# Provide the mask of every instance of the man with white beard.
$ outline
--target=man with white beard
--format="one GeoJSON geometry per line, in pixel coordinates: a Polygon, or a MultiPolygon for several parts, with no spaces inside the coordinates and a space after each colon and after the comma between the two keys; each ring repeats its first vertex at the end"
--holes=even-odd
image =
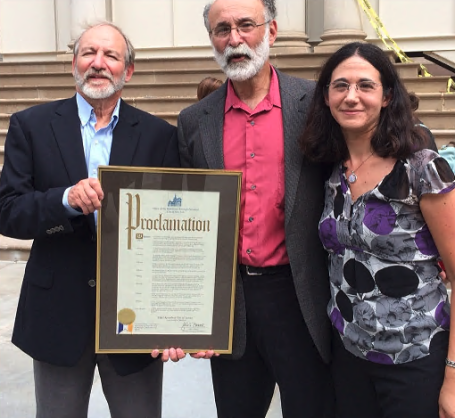
{"type": "MultiPolygon", "coordinates": [[[[319,418],[332,416],[330,393],[331,384],[328,364],[330,357],[331,329],[326,312],[329,295],[326,256],[318,238],[317,227],[323,207],[324,172],[323,167],[310,164],[302,158],[298,142],[306,121],[306,110],[311,99],[314,83],[285,75],[269,64],[269,50],[277,36],[275,0],[217,0],[206,6],[203,15],[216,60],[228,78],[225,84],[201,101],[181,112],[178,121],[179,147],[183,167],[236,170],[243,171],[238,249],[238,266],[235,308],[233,348],[232,356],[219,356],[211,350],[192,355],[197,358],[210,358],[216,406],[219,418],[262,418],[266,416],[276,383],[280,389],[283,418],[319,418]]],[[[163,353],[162,359],[177,361],[186,355],[180,348],[171,348],[163,353]]]]}
{"type": "Polygon", "coordinates": [[[24,276],[12,339],[13,343],[33,358],[37,418],[86,418],[95,367],[98,367],[104,393],[113,418],[161,417],[162,374],[163,365],[146,354],[127,354],[107,355],[95,354],[95,316],[97,237],[97,212],[105,195],[96,174],[99,165],[178,167],[179,161],[176,128],[166,122],[127,104],[121,98],[123,85],[131,79],[134,69],[134,48],[118,26],[105,22],[90,27],[75,41],[73,67],[77,94],[71,98],[39,105],[12,115],[5,145],[5,162],[0,181],[0,233],[14,238],[34,240],[24,276]]]}

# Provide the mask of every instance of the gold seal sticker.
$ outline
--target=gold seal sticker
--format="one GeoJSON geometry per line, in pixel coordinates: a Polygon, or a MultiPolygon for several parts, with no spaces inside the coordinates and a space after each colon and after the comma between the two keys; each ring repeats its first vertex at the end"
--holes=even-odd
{"type": "Polygon", "coordinates": [[[126,308],[122,309],[118,312],[118,320],[121,324],[125,325],[129,325],[133,323],[134,322],[136,317],[135,313],[132,309],[126,308]]]}

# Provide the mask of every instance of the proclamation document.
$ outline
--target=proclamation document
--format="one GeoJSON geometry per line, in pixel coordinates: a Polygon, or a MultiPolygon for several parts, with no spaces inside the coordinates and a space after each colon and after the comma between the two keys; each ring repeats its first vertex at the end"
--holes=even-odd
{"type": "Polygon", "coordinates": [[[119,192],[118,271],[117,316],[115,327],[116,334],[194,334],[207,335],[212,333],[213,311],[218,232],[220,193],[215,191],[178,191],[131,189],[120,188],[119,192]]]}

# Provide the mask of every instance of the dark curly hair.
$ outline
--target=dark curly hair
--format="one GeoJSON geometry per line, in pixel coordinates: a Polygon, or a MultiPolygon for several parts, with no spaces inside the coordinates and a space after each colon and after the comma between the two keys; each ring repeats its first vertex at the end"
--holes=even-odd
{"type": "Polygon", "coordinates": [[[384,95],[390,95],[389,105],[381,109],[378,125],[371,138],[371,145],[374,152],[381,157],[393,157],[399,159],[405,159],[418,150],[424,148],[426,140],[414,125],[413,116],[409,95],[392,62],[382,49],[372,44],[367,43],[353,42],[343,46],[330,57],[322,67],[309,110],[308,117],[308,122],[301,138],[301,147],[304,154],[308,159],[318,162],[334,163],[348,159],[349,153],[340,126],[333,117],[325,101],[328,92],[327,87],[331,80],[333,71],[344,61],[353,56],[358,56],[369,62],[380,74],[384,95]]]}

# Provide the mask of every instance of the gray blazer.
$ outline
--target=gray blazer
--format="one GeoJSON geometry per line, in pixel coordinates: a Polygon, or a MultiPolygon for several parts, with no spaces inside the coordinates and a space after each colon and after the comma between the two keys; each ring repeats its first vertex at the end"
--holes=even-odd
{"type": "MultiPolygon", "coordinates": [[[[285,172],[285,228],[286,244],[297,295],[303,316],[312,338],[324,361],[330,361],[331,329],[326,310],[330,295],[327,265],[327,257],[318,236],[318,222],[323,209],[324,193],[324,166],[309,163],[303,158],[298,143],[306,122],[307,111],[314,87],[314,82],[289,76],[277,70],[281,97],[284,132],[285,172]]],[[[178,117],[178,132],[179,148],[182,167],[217,169],[224,169],[223,146],[223,134],[224,112],[227,83],[201,101],[183,110],[178,117]]],[[[246,315],[241,275],[238,272],[236,293],[233,350],[233,358],[239,358],[244,353],[246,338],[246,315]]]]}

